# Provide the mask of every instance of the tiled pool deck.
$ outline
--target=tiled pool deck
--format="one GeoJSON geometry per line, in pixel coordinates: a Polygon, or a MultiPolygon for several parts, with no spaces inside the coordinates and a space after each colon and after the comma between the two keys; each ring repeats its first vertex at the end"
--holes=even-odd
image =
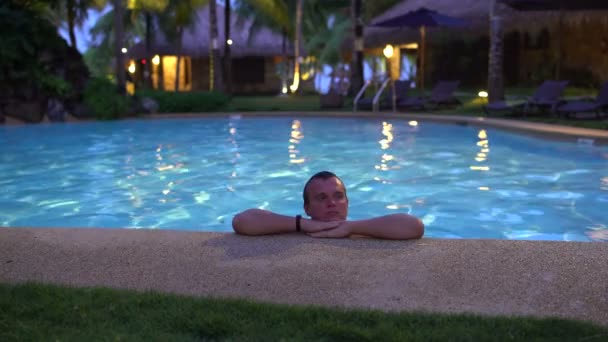
{"type": "MultiPolygon", "coordinates": [[[[0,228],[0,282],[13,283],[32,281],[79,286],[102,286],[208,296],[241,297],[270,302],[370,308],[384,310],[420,310],[438,312],[465,312],[492,315],[529,315],[543,317],[552,316],[586,320],[608,326],[608,243],[424,239],[413,241],[388,241],[365,239],[323,240],[293,234],[258,237],[246,237],[223,233],[114,229],[0,228]]],[[[468,117],[428,115],[398,115],[382,113],[382,117],[398,117],[525,130],[559,139],[591,139],[600,144],[608,144],[608,131],[590,130],[560,126],[468,117]]],[[[352,112],[327,113],[322,116],[353,116],[352,112]]],[[[368,112],[356,116],[375,116],[368,112]]],[[[177,116],[165,115],[154,118],[177,116]]]]}

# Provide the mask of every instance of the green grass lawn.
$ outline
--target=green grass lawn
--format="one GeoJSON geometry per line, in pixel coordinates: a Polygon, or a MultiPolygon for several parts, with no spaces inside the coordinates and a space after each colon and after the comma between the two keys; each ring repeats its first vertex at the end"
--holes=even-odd
{"type": "Polygon", "coordinates": [[[245,340],[275,341],[280,340],[430,341],[434,340],[493,341],[499,340],[520,341],[540,340],[601,341],[608,339],[608,330],[588,323],[557,319],[509,318],[494,318],[469,315],[448,315],[413,313],[387,313],[375,311],[331,309],[322,307],[263,304],[240,300],[210,299],[106,289],[77,289],[37,284],[13,285],[0,284],[0,341],[27,341],[31,340],[60,341],[119,340],[138,341],[245,340]]]}

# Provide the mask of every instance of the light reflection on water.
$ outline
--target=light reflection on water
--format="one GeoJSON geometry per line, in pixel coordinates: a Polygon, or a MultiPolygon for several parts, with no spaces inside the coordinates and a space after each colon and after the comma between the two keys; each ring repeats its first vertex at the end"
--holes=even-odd
{"type": "Polygon", "coordinates": [[[547,141],[495,130],[392,119],[322,119],[303,116],[291,118],[225,118],[198,120],[132,121],[0,128],[0,142],[5,147],[0,157],[0,225],[8,226],[121,227],[229,231],[232,216],[243,209],[257,207],[291,215],[302,214],[301,194],[303,183],[315,172],[327,169],[338,174],[346,183],[351,205],[351,220],[399,212],[407,212],[422,218],[427,226],[426,237],[606,241],[608,220],[602,210],[608,202],[608,148],[547,141]]]}

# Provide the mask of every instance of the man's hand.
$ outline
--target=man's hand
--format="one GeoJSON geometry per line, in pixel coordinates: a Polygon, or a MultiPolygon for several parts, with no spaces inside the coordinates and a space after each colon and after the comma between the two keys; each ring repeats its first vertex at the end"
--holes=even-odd
{"type": "Polygon", "coordinates": [[[320,231],[312,233],[308,233],[309,236],[319,238],[342,238],[349,237],[352,233],[351,228],[347,221],[343,221],[339,223],[338,221],[339,225],[320,231]]]}
{"type": "Polygon", "coordinates": [[[329,222],[315,220],[307,219],[302,218],[300,224],[301,229],[303,233],[311,234],[334,229],[341,225],[342,221],[327,221],[329,222]]]}

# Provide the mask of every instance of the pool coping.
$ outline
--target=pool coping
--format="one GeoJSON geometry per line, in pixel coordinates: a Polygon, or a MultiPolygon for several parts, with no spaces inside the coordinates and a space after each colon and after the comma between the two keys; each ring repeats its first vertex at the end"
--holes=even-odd
{"type": "MultiPolygon", "coordinates": [[[[315,112],[296,111],[297,116],[316,117],[371,118],[384,118],[418,120],[461,125],[468,125],[482,127],[493,127],[548,139],[575,142],[590,145],[608,145],[608,130],[586,128],[531,122],[524,122],[515,120],[481,117],[419,113],[371,112],[315,112]]],[[[208,117],[228,117],[236,115],[244,117],[294,117],[294,112],[261,112],[235,112],[229,113],[223,112],[201,113],[148,114],[140,118],[147,119],[197,118],[202,119],[208,117]]]]}
{"type": "Polygon", "coordinates": [[[512,316],[557,317],[588,321],[608,327],[608,269],[605,264],[608,253],[608,243],[588,242],[423,239],[411,241],[394,241],[367,239],[315,239],[299,234],[274,235],[261,237],[249,237],[228,233],[157,230],[71,228],[0,228],[0,283],[40,282],[80,287],[105,287],[156,291],[198,296],[244,298],[273,303],[318,305],[334,307],[374,309],[388,311],[415,311],[512,316]]]}

